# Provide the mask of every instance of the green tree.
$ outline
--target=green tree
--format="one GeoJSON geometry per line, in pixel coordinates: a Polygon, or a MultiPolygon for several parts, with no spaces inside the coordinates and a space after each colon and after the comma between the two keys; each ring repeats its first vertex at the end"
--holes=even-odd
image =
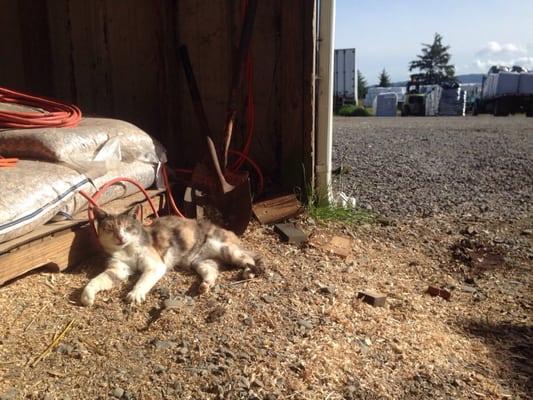
{"type": "Polygon", "coordinates": [[[443,46],[442,41],[443,37],[439,34],[435,32],[433,43],[431,44],[423,44],[422,54],[416,55],[418,59],[410,62],[409,69],[411,71],[418,69],[422,77],[424,84],[439,84],[443,81],[448,80],[455,80],[455,69],[454,65],[450,64],[451,56],[449,52],[450,46],[443,46]]]}
{"type": "Polygon", "coordinates": [[[378,78],[379,79],[379,83],[378,86],[381,87],[390,87],[391,85],[390,77],[388,74],[385,69],[383,69],[378,78]]]}
{"type": "Polygon", "coordinates": [[[365,98],[367,93],[368,87],[367,81],[366,80],[362,73],[358,70],[357,71],[357,82],[358,98],[361,99],[365,98]]]}

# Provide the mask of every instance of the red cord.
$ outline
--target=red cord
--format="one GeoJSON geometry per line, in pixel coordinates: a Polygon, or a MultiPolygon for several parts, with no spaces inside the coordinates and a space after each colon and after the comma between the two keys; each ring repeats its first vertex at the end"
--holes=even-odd
{"type": "Polygon", "coordinates": [[[0,102],[15,104],[20,104],[43,109],[46,113],[36,112],[28,112],[0,111],[0,128],[28,128],[51,127],[73,127],[77,125],[81,119],[82,114],[80,110],[77,106],[63,103],[53,100],[10,90],[6,88],[0,87],[0,102]]]}
{"type": "Polygon", "coordinates": [[[168,177],[167,168],[167,167],[164,163],[162,170],[163,177],[165,186],[166,187],[167,199],[171,206],[171,207],[175,214],[179,215],[180,217],[184,217],[183,215],[178,208],[176,204],[172,195],[172,192],[170,184],[168,177]]]}
{"type": "Polygon", "coordinates": [[[258,193],[262,193],[264,189],[264,178],[261,170],[257,164],[249,157],[243,153],[239,151],[229,149],[230,153],[236,154],[246,161],[248,161],[250,164],[255,170],[257,174],[258,178],[258,193]]]}

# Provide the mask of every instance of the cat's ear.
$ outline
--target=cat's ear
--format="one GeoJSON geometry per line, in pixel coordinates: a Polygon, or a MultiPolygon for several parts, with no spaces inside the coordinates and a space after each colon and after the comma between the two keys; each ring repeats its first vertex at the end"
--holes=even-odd
{"type": "Polygon", "coordinates": [[[140,213],[141,205],[139,204],[131,208],[127,213],[127,215],[137,220],[140,219],[140,213]]]}
{"type": "Polygon", "coordinates": [[[100,221],[107,217],[108,217],[108,215],[105,211],[98,207],[94,207],[93,210],[94,215],[97,221],[100,221]]]}

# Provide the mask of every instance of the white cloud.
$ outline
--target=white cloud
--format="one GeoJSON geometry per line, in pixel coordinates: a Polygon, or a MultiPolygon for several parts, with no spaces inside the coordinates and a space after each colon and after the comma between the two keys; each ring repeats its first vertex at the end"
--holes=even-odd
{"type": "Polygon", "coordinates": [[[486,72],[492,65],[505,65],[509,66],[518,65],[533,71],[533,43],[529,43],[525,46],[518,45],[513,43],[500,43],[496,41],[491,41],[476,53],[477,58],[471,66],[480,71],[481,72],[486,72]]]}
{"type": "Polygon", "coordinates": [[[527,52],[526,48],[520,46],[513,43],[500,43],[496,41],[490,41],[481,49],[477,53],[478,56],[490,55],[495,56],[504,56],[519,55],[526,54],[527,52]]]}

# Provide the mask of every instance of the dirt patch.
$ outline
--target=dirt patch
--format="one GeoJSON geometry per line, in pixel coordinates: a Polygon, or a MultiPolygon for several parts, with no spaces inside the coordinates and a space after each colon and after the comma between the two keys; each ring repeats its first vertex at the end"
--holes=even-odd
{"type": "Polygon", "coordinates": [[[446,217],[410,220],[383,226],[378,224],[353,227],[332,224],[320,225],[302,215],[296,222],[313,238],[331,238],[334,234],[352,238],[352,254],[343,260],[314,245],[295,246],[281,243],[272,229],[253,225],[243,239],[248,246],[264,254],[267,267],[263,278],[242,282],[237,271],[224,271],[218,284],[208,296],[194,296],[196,276],[173,270],[160,282],[141,307],[131,308],[123,302],[128,285],[101,295],[92,309],[78,306],[79,289],[100,269],[101,261],[96,258],[64,274],[42,273],[30,275],[0,289],[0,376],[0,393],[15,399],[91,399],[102,398],[139,399],[347,399],[480,398],[527,398],[530,391],[525,367],[515,360],[531,339],[531,275],[528,261],[509,252],[514,269],[487,268],[468,291],[461,276],[450,272],[457,261],[451,259],[449,249],[463,237],[460,226],[446,217]],[[387,294],[386,307],[373,307],[356,296],[363,289],[387,294]],[[73,319],[73,326],[57,347],[33,367],[29,366],[73,319]],[[445,285],[451,292],[451,301],[425,294],[428,285],[445,285]],[[513,339],[505,340],[505,332],[513,332],[513,339]]]}
{"type": "Polygon", "coordinates": [[[464,273],[470,278],[479,277],[485,272],[508,267],[505,262],[505,258],[504,251],[489,244],[470,238],[462,238],[456,243],[451,248],[453,258],[468,267],[467,271],[464,273]]]}

